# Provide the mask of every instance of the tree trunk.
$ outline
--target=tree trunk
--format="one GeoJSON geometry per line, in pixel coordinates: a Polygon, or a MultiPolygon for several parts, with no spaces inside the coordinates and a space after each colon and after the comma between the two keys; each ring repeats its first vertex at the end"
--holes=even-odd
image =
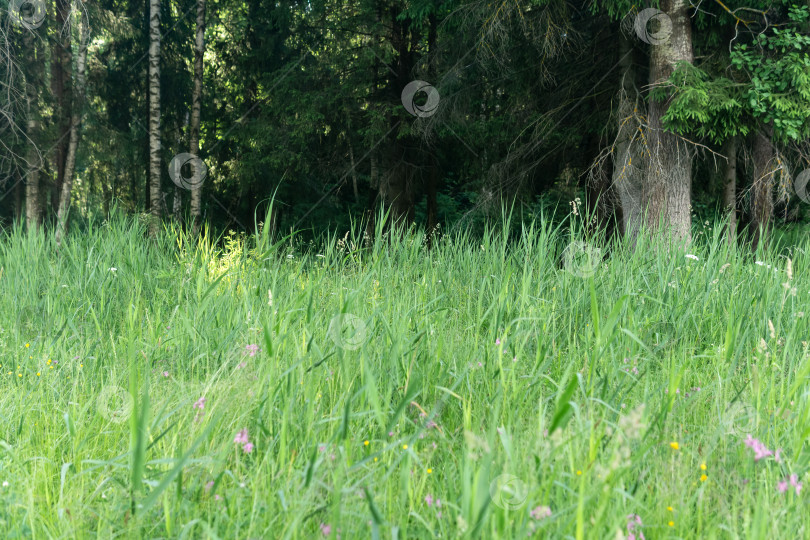
{"type": "Polygon", "coordinates": [[[768,232],[773,212],[773,192],[774,170],[773,166],[774,150],[771,140],[771,129],[769,125],[761,131],[757,132],[754,138],[753,151],[754,174],[751,195],[751,221],[752,249],[756,250],[759,243],[763,242],[763,247],[767,247],[768,232]]]}
{"type": "MultiPolygon", "coordinates": [[[[203,59],[205,48],[204,36],[205,32],[205,0],[197,0],[196,34],[194,56],[194,85],[192,99],[192,107],[190,133],[190,148],[189,153],[195,157],[199,157],[200,122],[201,116],[201,100],[203,77],[203,59]]],[[[201,184],[197,184],[191,191],[191,204],[192,238],[199,236],[201,215],[201,184]]]]}
{"type": "Polygon", "coordinates": [[[65,170],[70,141],[69,142],[72,118],[72,55],[70,13],[71,9],[70,0],[56,0],[56,34],[52,45],[51,72],[51,87],[55,102],[54,115],[56,119],[55,123],[58,127],[56,135],[57,139],[55,146],[56,180],[52,187],[51,194],[51,207],[57,209],[60,203],[60,196],[65,177],[65,170]]]}
{"type": "Polygon", "coordinates": [[[28,146],[26,157],[27,166],[25,195],[26,199],[26,227],[29,232],[39,229],[41,222],[40,186],[40,170],[43,166],[43,162],[37,146],[40,137],[41,127],[41,116],[38,97],[39,80],[44,70],[44,58],[45,52],[38,44],[37,34],[33,31],[26,31],[23,45],[32,57],[25,74],[25,95],[27,111],[26,134],[28,146]]]}
{"type": "Polygon", "coordinates": [[[723,200],[724,207],[729,217],[729,223],[727,233],[727,239],[729,244],[734,244],[736,240],[737,223],[736,192],[737,169],[736,167],[738,138],[735,136],[729,138],[724,144],[722,152],[727,159],[724,169],[724,182],[725,180],[723,200]]]}
{"type": "Polygon", "coordinates": [[[148,72],[149,106],[149,193],[151,216],[149,231],[151,236],[156,236],[160,229],[162,204],[161,197],[161,168],[160,164],[161,150],[160,119],[160,46],[161,42],[160,27],[160,0],[150,0],[150,42],[148,55],[149,67],[148,72]]]}
{"type": "MultiPolygon", "coordinates": [[[[672,132],[664,130],[662,119],[668,108],[668,101],[651,100],[649,108],[649,138],[650,162],[642,195],[643,207],[646,213],[646,223],[650,229],[666,235],[670,233],[675,241],[691,243],[691,155],[687,144],[672,132]],[[659,221],[663,223],[665,231],[658,231],[659,221]]],[[[672,22],[671,36],[662,43],[653,45],[650,60],[650,80],[653,85],[662,85],[670,77],[679,61],[693,62],[691,22],[687,12],[687,0],[661,0],[660,7],[672,22]]]]}
{"type": "Polygon", "coordinates": [[[373,149],[370,156],[370,169],[368,203],[367,207],[368,217],[368,222],[366,228],[366,247],[370,247],[373,243],[375,239],[377,203],[379,196],[378,168],[376,155],[373,149]]]}
{"type": "Polygon", "coordinates": [[[22,207],[22,183],[21,179],[17,175],[20,173],[15,173],[15,177],[17,180],[14,185],[14,215],[16,224],[21,225],[23,220],[22,207]]]}
{"type": "Polygon", "coordinates": [[[633,63],[633,56],[630,52],[632,45],[620,32],[620,65],[622,76],[621,89],[617,110],[617,135],[613,153],[613,166],[612,183],[618,195],[622,209],[622,220],[623,234],[630,244],[634,246],[643,218],[641,202],[646,161],[638,119],[643,117],[644,111],[639,109],[642,105],[635,83],[636,74],[633,63]]]}
{"type": "Polygon", "coordinates": [[[349,152],[353,190],[354,199],[356,204],[359,204],[359,195],[357,174],[355,161],[354,155],[353,148],[350,137],[347,137],[348,141],[349,148],[349,152]]]}
{"type": "Polygon", "coordinates": [[[85,75],[88,33],[87,22],[85,14],[81,12],[80,37],[80,47],[77,62],[77,76],[75,93],[76,101],[72,106],[69,141],[65,163],[61,194],[58,206],[57,219],[56,242],[58,247],[66,230],[72,193],[72,186],[75,169],[76,154],[79,141],[79,127],[81,123],[85,91],[85,75]]]}

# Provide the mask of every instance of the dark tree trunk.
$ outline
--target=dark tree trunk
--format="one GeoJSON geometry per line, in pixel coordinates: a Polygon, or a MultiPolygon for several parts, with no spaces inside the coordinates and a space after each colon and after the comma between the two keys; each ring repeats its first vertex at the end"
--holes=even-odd
{"type": "Polygon", "coordinates": [[[725,210],[728,214],[729,222],[727,233],[727,239],[730,245],[736,242],[737,220],[736,195],[737,173],[737,149],[738,139],[736,136],[728,139],[724,144],[722,152],[726,156],[727,161],[724,167],[724,187],[723,202],[725,210]]]}
{"type": "Polygon", "coordinates": [[[637,234],[643,221],[642,204],[642,197],[647,161],[640,135],[638,119],[644,116],[643,101],[639,95],[636,84],[636,72],[631,51],[632,44],[620,33],[620,49],[621,87],[618,99],[616,124],[617,134],[612,153],[613,163],[612,184],[621,204],[623,234],[631,246],[635,245],[637,234]]]}
{"type": "Polygon", "coordinates": [[[753,159],[754,169],[751,193],[751,214],[750,233],[752,237],[752,249],[756,250],[760,242],[767,248],[768,233],[773,213],[773,186],[774,172],[773,168],[774,150],[771,140],[771,129],[770,125],[754,135],[753,151],[753,159]]]}

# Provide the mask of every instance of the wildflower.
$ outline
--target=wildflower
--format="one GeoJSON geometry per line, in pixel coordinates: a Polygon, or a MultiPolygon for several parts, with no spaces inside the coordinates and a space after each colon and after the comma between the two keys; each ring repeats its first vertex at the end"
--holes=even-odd
{"type": "Polygon", "coordinates": [[[365,440],[363,444],[366,446],[368,446],[370,444],[368,440],[365,440]]]}
{"type": "Polygon", "coordinates": [[[402,448],[405,450],[409,449],[408,448],[408,446],[409,445],[406,444],[402,445],[402,448]]]}
{"type": "Polygon", "coordinates": [[[165,377],[169,377],[169,372],[167,371],[165,371],[161,374],[165,377]]]}
{"type": "Polygon", "coordinates": [[[114,273],[118,270],[116,269],[118,268],[112,267],[108,269],[110,270],[109,271],[114,273]]]}
{"type": "Polygon", "coordinates": [[[331,525],[330,525],[322,523],[320,525],[320,529],[323,535],[325,536],[329,536],[331,532],[331,525]]]}
{"type": "Polygon", "coordinates": [[[250,344],[245,346],[246,352],[250,354],[248,355],[251,357],[255,356],[256,352],[261,349],[255,344],[250,344]]]}
{"type": "Polygon", "coordinates": [[[240,431],[234,439],[234,443],[241,444],[245,444],[249,442],[248,439],[248,430],[249,429],[245,428],[241,430],[240,431]]]}
{"type": "Polygon", "coordinates": [[[546,506],[538,506],[530,512],[531,517],[536,520],[541,520],[547,517],[550,517],[552,513],[550,507],[546,506]]]}
{"type": "Polygon", "coordinates": [[[798,477],[795,473],[790,476],[790,483],[795,489],[796,495],[799,495],[802,487],[802,483],[798,482],[798,477]]]}
{"type": "Polygon", "coordinates": [[[674,510],[672,506],[667,506],[667,508],[666,508],[669,512],[673,512],[674,510]]]}
{"type": "Polygon", "coordinates": [[[788,482],[784,480],[780,481],[777,485],[777,490],[782,494],[786,492],[788,486],[788,482]]]}
{"type": "Polygon", "coordinates": [[[429,494],[425,496],[425,501],[429,507],[432,505],[433,501],[433,499],[431,495],[429,494]]]}
{"type": "Polygon", "coordinates": [[[581,470],[577,470],[576,473],[577,476],[581,476],[582,475],[582,471],[581,470]]]}
{"type": "Polygon", "coordinates": [[[243,445],[243,451],[246,453],[251,453],[252,449],[253,451],[254,446],[252,443],[248,442],[243,445]]]}
{"type": "Polygon", "coordinates": [[[708,478],[706,474],[702,474],[700,477],[700,481],[703,482],[705,482],[707,479],[708,478]]]}
{"type": "Polygon", "coordinates": [[[9,482],[7,481],[3,481],[2,486],[3,487],[7,487],[9,486],[9,482]]]}
{"type": "Polygon", "coordinates": [[[669,527],[674,527],[674,521],[669,521],[668,524],[669,527]]]}
{"type": "Polygon", "coordinates": [[[211,490],[210,489],[214,486],[214,481],[208,481],[210,482],[206,483],[204,487],[206,492],[211,490]]]}
{"type": "Polygon", "coordinates": [[[432,472],[432,468],[428,468],[426,472],[428,473],[426,474],[432,474],[433,470],[432,472]]]}
{"type": "Polygon", "coordinates": [[[670,443],[670,447],[675,450],[679,450],[679,443],[675,441],[674,441],[670,443]]]}
{"type": "Polygon", "coordinates": [[[700,468],[700,469],[704,471],[708,468],[707,467],[705,463],[701,463],[700,468]]]}
{"type": "Polygon", "coordinates": [[[777,449],[775,453],[774,458],[777,463],[782,463],[780,454],[782,450],[780,447],[779,449],[777,449]]]}
{"type": "Polygon", "coordinates": [[[204,396],[200,398],[193,404],[193,409],[198,409],[203,412],[204,408],[206,399],[204,396]]]}
{"type": "Polygon", "coordinates": [[[692,254],[686,254],[685,257],[691,259],[698,261],[699,261],[699,258],[696,256],[692,254]]]}
{"type": "Polygon", "coordinates": [[[757,439],[752,438],[750,434],[748,434],[747,438],[744,442],[745,446],[746,446],[754,450],[755,454],[754,460],[757,461],[765,457],[772,456],[773,452],[768,449],[762,442],[757,439]]]}
{"type": "Polygon", "coordinates": [[[644,534],[639,529],[637,537],[635,530],[643,525],[641,518],[636,514],[629,514],[627,517],[627,522],[626,526],[628,534],[627,540],[646,540],[644,534]]]}

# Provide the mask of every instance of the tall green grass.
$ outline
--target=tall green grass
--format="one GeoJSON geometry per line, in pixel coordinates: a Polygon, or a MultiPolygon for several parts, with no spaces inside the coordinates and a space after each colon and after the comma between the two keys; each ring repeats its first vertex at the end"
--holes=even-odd
{"type": "Polygon", "coordinates": [[[610,256],[588,268],[588,257],[565,257],[569,233],[542,221],[523,225],[515,238],[507,226],[492,228],[480,239],[461,232],[440,238],[429,251],[420,233],[383,233],[369,246],[359,234],[329,237],[322,245],[303,246],[293,237],[206,236],[198,244],[171,227],[152,241],[138,222],[119,217],[67,238],[58,252],[51,236],[7,230],[0,242],[0,527],[3,538],[421,538],[615,538],[641,532],[648,538],[799,538],[810,528],[806,488],[798,494],[788,478],[808,481],[810,292],[808,243],[751,255],[726,243],[720,226],[708,230],[688,249],[661,250],[643,233],[635,250],[612,244],[610,256]],[[755,460],[748,434],[780,455],[755,460]],[[245,427],[252,449],[233,441],[245,427]]]}

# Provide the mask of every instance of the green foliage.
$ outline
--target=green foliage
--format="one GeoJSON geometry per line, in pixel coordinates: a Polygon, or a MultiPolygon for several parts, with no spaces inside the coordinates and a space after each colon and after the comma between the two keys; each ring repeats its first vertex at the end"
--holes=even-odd
{"type": "MultiPolygon", "coordinates": [[[[773,124],[775,136],[780,139],[796,141],[810,136],[810,36],[789,27],[784,29],[774,28],[772,32],[758,34],[751,45],[743,44],[737,45],[731,53],[732,64],[737,68],[745,71],[749,77],[749,83],[742,95],[752,116],[766,124],[773,124]]],[[[793,26],[805,24],[810,16],[810,8],[793,6],[788,15],[793,26]]]]}
{"type": "Polygon", "coordinates": [[[666,98],[670,92],[675,94],[663,118],[666,126],[676,132],[706,138],[715,143],[721,143],[729,137],[737,135],[747,135],[752,125],[742,122],[746,111],[742,99],[742,90],[741,85],[725,77],[715,77],[688,62],[680,62],[669,81],[672,87],[657,88],[651,94],[651,98],[660,100],[666,98]]]}

